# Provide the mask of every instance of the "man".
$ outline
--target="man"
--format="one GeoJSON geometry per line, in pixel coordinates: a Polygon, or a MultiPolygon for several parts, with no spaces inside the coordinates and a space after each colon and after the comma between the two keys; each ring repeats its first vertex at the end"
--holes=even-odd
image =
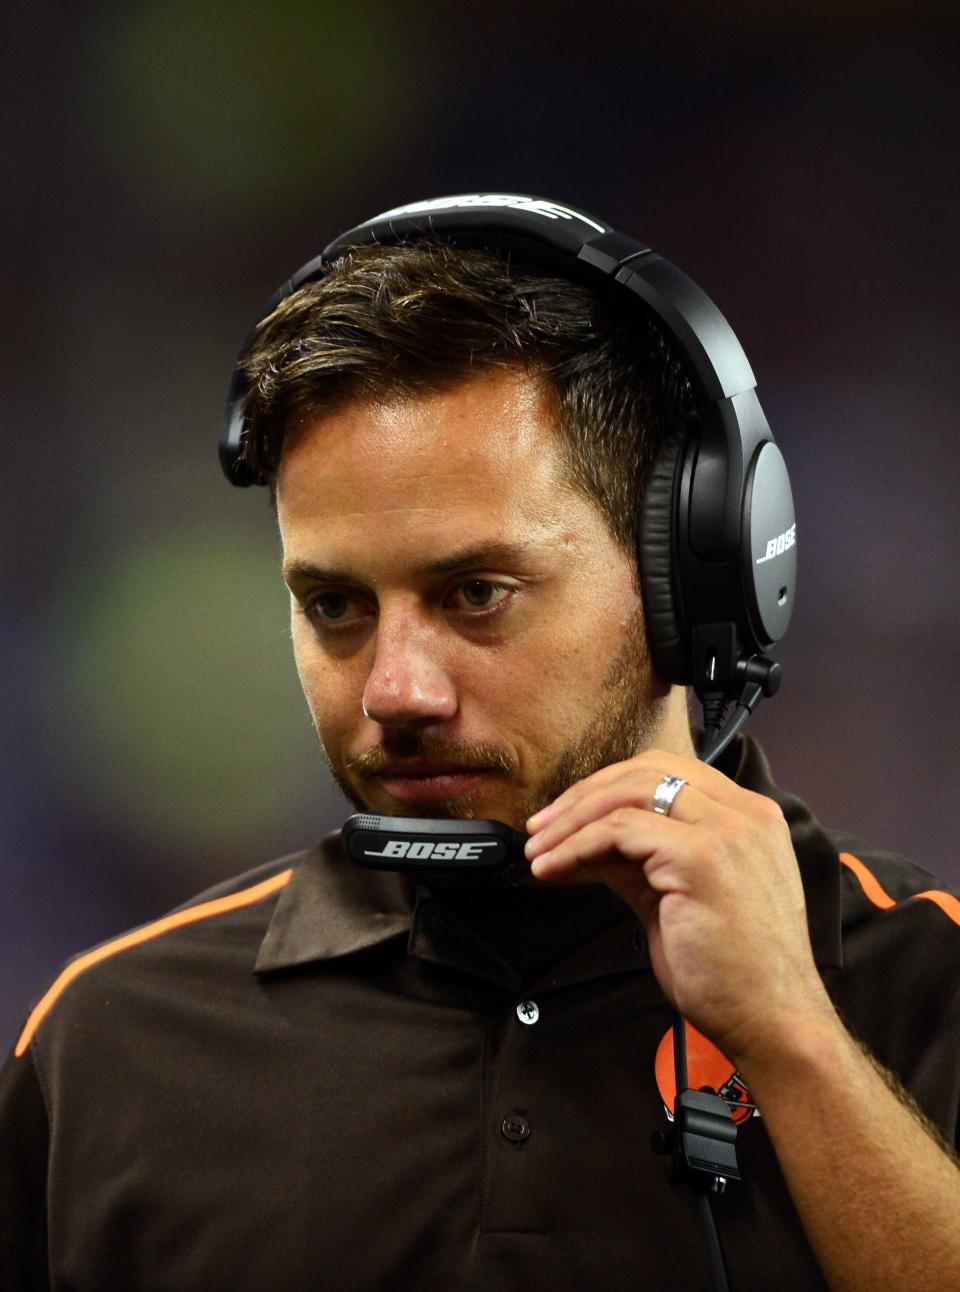
{"type": "Polygon", "coordinates": [[[499,819],[530,837],[506,879],[377,873],[351,866],[335,837],[235,881],[71,963],[33,1012],[2,1079],[3,1288],[462,1289],[701,1288],[711,1281],[693,1193],[648,1146],[673,1101],[672,1006],[689,1019],[689,1085],[719,1091],[733,1109],[743,1181],[715,1199],[716,1224],[733,1288],[942,1289],[960,1286],[957,1023],[960,904],[920,870],[822,829],[798,800],[774,787],[757,745],[741,737],[712,768],[697,761],[684,687],[667,682],[652,664],[635,548],[645,479],[694,406],[682,367],[656,326],[621,314],[592,291],[486,251],[425,240],[352,252],[276,306],[246,355],[244,460],[268,482],[279,522],[297,668],[333,777],[359,810],[395,816],[499,819]]]}

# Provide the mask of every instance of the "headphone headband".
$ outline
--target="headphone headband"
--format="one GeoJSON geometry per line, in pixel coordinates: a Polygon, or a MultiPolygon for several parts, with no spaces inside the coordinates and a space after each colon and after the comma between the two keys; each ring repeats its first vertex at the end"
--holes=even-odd
{"type": "Polygon", "coordinates": [[[599,289],[612,290],[638,299],[685,355],[690,376],[702,397],[717,402],[755,388],[755,377],[735,333],[711,299],[685,274],[641,243],[577,208],[526,195],[477,193],[433,199],[389,210],[339,235],[320,254],[306,263],[273,295],[246,337],[237,365],[221,442],[221,465],[233,484],[261,483],[240,459],[243,423],[239,407],[247,388],[240,366],[258,327],[286,297],[306,284],[324,277],[333,262],[349,250],[372,244],[389,245],[425,238],[513,253],[530,264],[599,289]]]}

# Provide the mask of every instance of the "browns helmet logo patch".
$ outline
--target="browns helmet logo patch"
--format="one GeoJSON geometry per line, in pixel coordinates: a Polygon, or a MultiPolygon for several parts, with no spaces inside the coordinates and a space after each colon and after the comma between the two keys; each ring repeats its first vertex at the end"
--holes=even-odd
{"type": "MultiPolygon", "coordinates": [[[[690,1088],[694,1090],[708,1089],[722,1097],[729,1107],[733,1121],[739,1125],[759,1113],[748,1089],[731,1061],[709,1040],[687,1022],[686,1030],[688,1078],[690,1088]]],[[[655,1058],[655,1074],[658,1087],[668,1117],[672,1120],[676,1093],[674,1061],[673,1031],[670,1027],[660,1041],[655,1058]]]]}

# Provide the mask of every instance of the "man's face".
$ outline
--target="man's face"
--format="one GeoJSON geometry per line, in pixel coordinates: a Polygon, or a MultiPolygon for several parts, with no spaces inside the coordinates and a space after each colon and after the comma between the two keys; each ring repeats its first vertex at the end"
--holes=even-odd
{"type": "Polygon", "coordinates": [[[598,508],[566,483],[546,399],[535,382],[521,373],[497,371],[470,380],[441,395],[349,404],[336,412],[303,421],[286,436],[276,492],[297,667],[319,736],[338,785],[359,809],[390,815],[495,818],[521,829],[527,816],[584,775],[652,744],[679,740],[677,696],[653,674],[646,655],[641,604],[630,561],[614,541],[598,508]]]}

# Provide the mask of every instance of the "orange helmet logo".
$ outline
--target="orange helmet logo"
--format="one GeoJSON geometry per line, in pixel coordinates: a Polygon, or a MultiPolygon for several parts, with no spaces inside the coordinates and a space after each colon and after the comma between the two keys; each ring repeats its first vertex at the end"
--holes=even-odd
{"type": "MultiPolygon", "coordinates": [[[[733,1121],[739,1125],[758,1112],[748,1089],[730,1060],[709,1040],[687,1022],[686,1031],[688,1078],[692,1090],[708,1089],[722,1097],[729,1107],[733,1121]]],[[[655,1074],[658,1087],[667,1114],[672,1120],[676,1095],[674,1063],[673,1031],[670,1027],[660,1041],[655,1055],[655,1074]]]]}

